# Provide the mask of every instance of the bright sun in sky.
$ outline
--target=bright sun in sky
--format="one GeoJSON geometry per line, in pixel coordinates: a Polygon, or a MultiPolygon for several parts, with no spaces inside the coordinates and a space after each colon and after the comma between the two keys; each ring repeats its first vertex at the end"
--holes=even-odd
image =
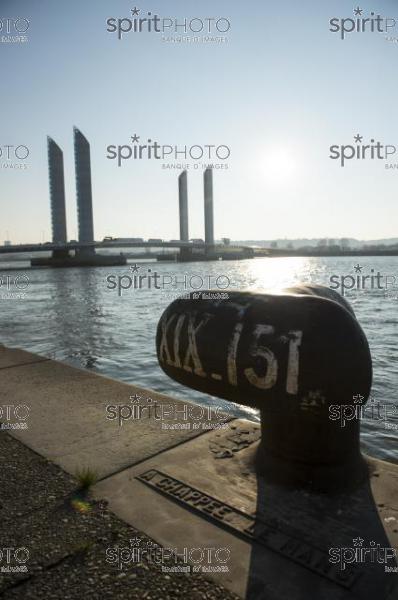
{"type": "Polygon", "coordinates": [[[292,148],[280,145],[282,146],[273,146],[266,150],[262,157],[262,170],[267,183],[274,185],[284,186],[293,182],[299,176],[298,160],[292,148]]]}

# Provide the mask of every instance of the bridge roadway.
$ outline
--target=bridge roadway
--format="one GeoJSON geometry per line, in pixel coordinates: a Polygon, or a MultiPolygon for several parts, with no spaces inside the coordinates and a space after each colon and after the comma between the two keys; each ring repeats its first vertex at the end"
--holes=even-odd
{"type": "Polygon", "coordinates": [[[200,243],[179,241],[153,242],[120,242],[116,241],[110,242],[101,242],[95,241],[93,242],[70,242],[66,244],[55,244],[51,243],[41,244],[23,244],[4,246],[0,246],[0,254],[30,252],[46,252],[58,250],[76,250],[93,247],[96,248],[106,248],[110,249],[121,248],[157,248],[203,248],[207,245],[200,243]]]}

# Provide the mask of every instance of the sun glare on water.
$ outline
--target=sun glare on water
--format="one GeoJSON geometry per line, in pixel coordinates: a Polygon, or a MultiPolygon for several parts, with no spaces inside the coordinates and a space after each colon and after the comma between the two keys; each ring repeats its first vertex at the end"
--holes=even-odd
{"type": "Polygon", "coordinates": [[[251,286],[262,291],[266,290],[271,293],[277,293],[289,286],[311,281],[311,259],[300,257],[283,257],[279,258],[266,258],[261,260],[251,261],[250,268],[251,286]]]}

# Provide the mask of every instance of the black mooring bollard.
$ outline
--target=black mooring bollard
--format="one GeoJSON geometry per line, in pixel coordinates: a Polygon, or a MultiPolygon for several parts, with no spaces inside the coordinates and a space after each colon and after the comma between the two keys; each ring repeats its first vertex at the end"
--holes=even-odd
{"type": "Polygon", "coordinates": [[[261,416],[262,438],[257,455],[257,470],[270,481],[286,485],[305,486],[317,491],[339,490],[357,486],[366,476],[367,468],[359,447],[359,418],[351,419],[343,429],[339,421],[331,418],[331,413],[365,404],[369,396],[372,377],[371,356],[366,338],[349,304],[335,292],[326,287],[302,285],[277,293],[228,292],[228,298],[220,298],[219,291],[209,291],[192,294],[189,299],[178,299],[167,308],[160,320],[157,332],[157,351],[159,363],[168,376],[188,387],[260,410],[261,416]]]}

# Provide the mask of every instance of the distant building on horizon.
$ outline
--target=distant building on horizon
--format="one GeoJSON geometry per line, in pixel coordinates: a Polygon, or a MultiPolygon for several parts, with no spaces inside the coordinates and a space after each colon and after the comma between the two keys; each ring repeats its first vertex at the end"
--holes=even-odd
{"type": "Polygon", "coordinates": [[[53,243],[67,243],[65,199],[64,166],[62,150],[52,138],[48,136],[47,139],[48,154],[49,184],[51,211],[52,233],[52,239],[53,243]]]}
{"type": "Polygon", "coordinates": [[[74,127],[74,144],[75,164],[76,184],[78,223],[78,238],[79,242],[90,242],[94,241],[93,213],[92,204],[91,162],[90,159],[90,145],[87,139],[78,128],[74,127]]]}

